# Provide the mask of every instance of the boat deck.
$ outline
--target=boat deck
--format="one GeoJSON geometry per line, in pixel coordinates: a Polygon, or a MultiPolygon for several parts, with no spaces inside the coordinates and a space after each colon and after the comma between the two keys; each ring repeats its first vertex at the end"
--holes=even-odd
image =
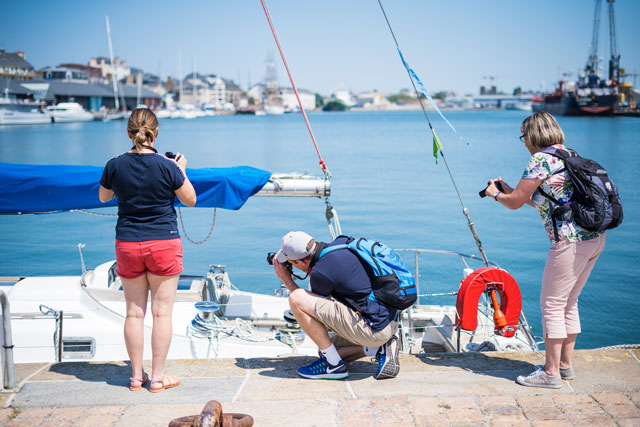
{"type": "MultiPolygon", "coordinates": [[[[0,425],[62,425],[167,426],[172,419],[200,413],[207,400],[219,400],[224,411],[249,414],[254,418],[256,426],[338,426],[488,425],[556,426],[569,425],[640,426],[640,349],[596,349],[576,351],[574,363],[576,378],[572,381],[564,381],[561,390],[522,387],[514,382],[515,376],[529,373],[544,360],[542,353],[483,353],[400,355],[401,370],[398,378],[378,381],[373,378],[374,365],[364,360],[349,364],[350,375],[347,381],[306,380],[297,376],[296,369],[314,358],[301,356],[269,358],[167,361],[166,372],[181,378],[182,385],[155,395],[147,391],[133,392],[128,391],[129,366],[124,362],[100,362],[44,364],[20,364],[16,366],[16,382],[21,385],[19,392],[0,394],[7,408],[0,410],[0,425]]],[[[145,362],[147,373],[151,367],[145,362]]]]}

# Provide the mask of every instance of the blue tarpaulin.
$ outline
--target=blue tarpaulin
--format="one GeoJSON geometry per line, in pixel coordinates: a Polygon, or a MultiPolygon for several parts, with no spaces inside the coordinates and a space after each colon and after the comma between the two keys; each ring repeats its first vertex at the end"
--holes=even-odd
{"type": "MultiPolygon", "coordinates": [[[[98,208],[117,205],[116,199],[106,203],[101,203],[98,197],[99,183],[104,167],[92,166],[48,165],[31,165],[0,163],[0,213],[38,213],[98,208]]],[[[266,171],[246,166],[220,168],[187,169],[187,174],[195,189],[197,196],[197,207],[217,207],[236,210],[243,206],[247,199],[259,191],[269,180],[271,173],[266,171]]],[[[180,202],[176,199],[176,206],[183,206],[180,202]]]]}

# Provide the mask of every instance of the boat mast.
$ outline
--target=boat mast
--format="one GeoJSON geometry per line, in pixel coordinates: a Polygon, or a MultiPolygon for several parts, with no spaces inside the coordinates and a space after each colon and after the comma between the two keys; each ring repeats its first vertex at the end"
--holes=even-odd
{"type": "Polygon", "coordinates": [[[178,105],[180,109],[182,106],[183,83],[182,68],[182,57],[181,50],[179,50],[178,53],[178,64],[179,86],[179,101],[178,105]]]}
{"type": "Polygon", "coordinates": [[[111,76],[113,85],[115,106],[115,110],[119,111],[120,108],[118,96],[117,81],[117,68],[115,67],[110,29],[110,24],[108,15],[106,18],[106,24],[108,40],[109,51],[110,59],[110,63],[112,70],[112,74],[111,76]]]}
{"type": "Polygon", "coordinates": [[[609,5],[609,21],[610,43],[610,49],[611,57],[609,63],[609,79],[613,81],[614,79],[619,82],[621,72],[620,71],[620,55],[618,52],[616,32],[615,26],[614,9],[614,0],[606,0],[609,5]]]}

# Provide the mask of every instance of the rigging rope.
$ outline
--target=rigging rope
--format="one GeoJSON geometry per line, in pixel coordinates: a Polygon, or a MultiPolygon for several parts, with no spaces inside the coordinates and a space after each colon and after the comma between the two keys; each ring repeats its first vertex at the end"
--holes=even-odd
{"type": "Polygon", "coordinates": [[[314,135],[309,122],[304,108],[300,99],[298,91],[294,82],[282,49],[270,16],[265,0],[260,0],[263,8],[270,28],[284,65],[299,105],[301,112],[303,116],[318,156],[320,166],[326,177],[331,177],[331,174],[322,158],[314,135]]]}
{"type": "Polygon", "coordinates": [[[195,241],[190,238],[187,234],[185,229],[181,212],[181,208],[177,208],[178,213],[183,234],[186,239],[193,244],[199,245],[205,243],[211,236],[213,232],[215,224],[217,208],[214,208],[213,213],[212,223],[208,234],[203,240],[199,241],[195,241]]]}
{"type": "Polygon", "coordinates": [[[474,228],[467,209],[464,204],[456,183],[443,152],[443,147],[431,123],[417,87],[416,82],[421,86],[422,92],[425,96],[433,105],[441,116],[449,125],[457,136],[464,142],[469,144],[462,139],[450,122],[445,118],[435,104],[415,72],[411,68],[405,60],[402,54],[396,37],[385,10],[382,4],[381,0],[377,0],[392,36],[401,60],[406,70],[423,112],[433,136],[433,152],[437,162],[437,153],[439,152],[442,158],[462,208],[470,229],[475,240],[486,267],[490,265],[483,248],[482,244],[474,228]]]}

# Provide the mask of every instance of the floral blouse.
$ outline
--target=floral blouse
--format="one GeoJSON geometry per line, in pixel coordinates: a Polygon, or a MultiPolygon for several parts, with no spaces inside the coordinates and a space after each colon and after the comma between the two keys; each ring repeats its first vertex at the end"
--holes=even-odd
{"type": "MultiPolygon", "coordinates": [[[[563,204],[571,200],[573,196],[573,185],[568,176],[568,172],[564,171],[564,162],[560,159],[545,152],[536,152],[530,159],[522,176],[525,179],[542,179],[542,188],[544,192],[550,195],[563,204]]],[[[593,232],[587,231],[572,221],[562,221],[556,220],[560,240],[565,238],[572,242],[589,240],[599,236],[602,232],[593,232]]],[[[532,202],[540,214],[549,238],[554,243],[554,232],[551,214],[551,202],[537,190],[532,195],[532,202]]],[[[564,145],[558,144],[553,147],[564,149],[564,145]]]]}

